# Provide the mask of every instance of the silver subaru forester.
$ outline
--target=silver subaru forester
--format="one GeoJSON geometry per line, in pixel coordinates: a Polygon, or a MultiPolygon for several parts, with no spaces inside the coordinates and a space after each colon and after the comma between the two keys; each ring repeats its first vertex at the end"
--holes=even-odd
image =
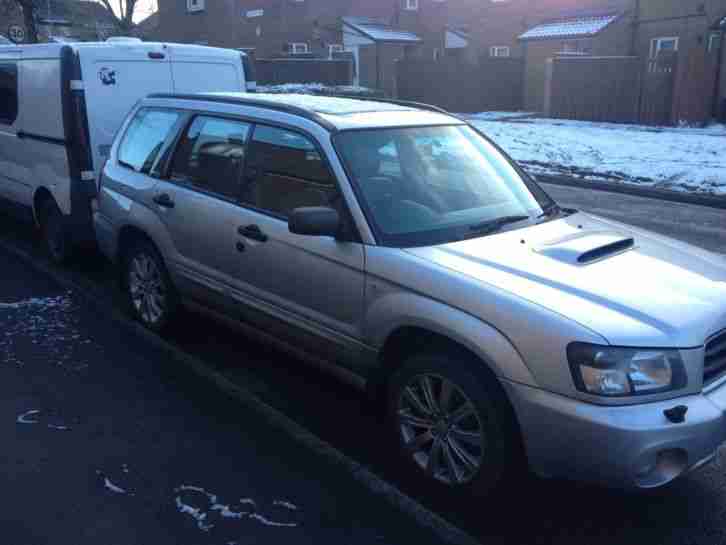
{"type": "Polygon", "coordinates": [[[145,326],[161,332],[181,305],[212,315],[365,387],[386,408],[391,444],[407,469],[442,491],[486,493],[524,463],[541,476],[561,476],[625,488],[657,487],[712,459],[726,436],[726,259],[704,250],[622,224],[560,207],[493,143],[463,120],[439,111],[397,103],[287,95],[208,94],[204,95],[154,95],[142,101],[130,114],[116,139],[101,177],[95,224],[100,249],[117,265],[130,310],[145,326]]]}

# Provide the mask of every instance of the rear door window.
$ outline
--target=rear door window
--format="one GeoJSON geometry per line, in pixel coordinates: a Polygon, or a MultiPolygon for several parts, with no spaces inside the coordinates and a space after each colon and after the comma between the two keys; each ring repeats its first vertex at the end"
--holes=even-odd
{"type": "Polygon", "coordinates": [[[148,109],[141,109],[130,123],[120,147],[118,154],[118,160],[121,165],[142,173],[149,173],[165,142],[170,136],[175,125],[180,119],[180,113],[168,110],[148,109]]]}
{"type": "Polygon", "coordinates": [[[268,126],[257,125],[251,142],[249,178],[243,193],[243,202],[265,211],[287,218],[296,207],[330,206],[335,187],[334,179],[326,163],[315,145],[308,137],[296,132],[268,126]]]}
{"type": "Polygon", "coordinates": [[[241,121],[203,116],[195,118],[184,135],[175,153],[171,170],[171,181],[181,183],[231,199],[238,200],[240,193],[241,175],[245,160],[247,141],[250,125],[241,121]]]}
{"type": "Polygon", "coordinates": [[[7,125],[11,125],[16,121],[18,113],[18,75],[17,64],[14,62],[0,62],[0,123],[7,125]]]}

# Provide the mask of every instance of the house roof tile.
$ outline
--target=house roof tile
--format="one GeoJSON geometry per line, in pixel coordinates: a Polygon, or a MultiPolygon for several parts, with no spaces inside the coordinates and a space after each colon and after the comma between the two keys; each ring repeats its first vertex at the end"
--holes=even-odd
{"type": "Polygon", "coordinates": [[[547,22],[534,26],[519,36],[519,40],[543,40],[552,39],[590,37],[596,35],[620,17],[621,13],[613,14],[569,17],[547,22]]]}
{"type": "Polygon", "coordinates": [[[360,17],[343,17],[343,23],[364,36],[376,42],[387,43],[417,43],[421,42],[421,38],[414,33],[394,27],[386,23],[376,19],[360,17]]]}

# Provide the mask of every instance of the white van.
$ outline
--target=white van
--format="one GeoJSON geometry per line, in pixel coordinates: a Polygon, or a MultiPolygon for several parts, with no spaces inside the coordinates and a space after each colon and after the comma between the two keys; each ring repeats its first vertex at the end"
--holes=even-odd
{"type": "Polygon", "coordinates": [[[138,100],[152,93],[182,93],[254,90],[255,85],[247,56],[239,51],[199,46],[142,42],[132,38],[117,39],[101,43],[49,44],[20,46],[0,46],[0,205],[33,221],[42,229],[52,258],[59,262],[66,260],[76,246],[94,241],[90,206],[96,194],[97,175],[107,155],[118,127],[138,100]]]}

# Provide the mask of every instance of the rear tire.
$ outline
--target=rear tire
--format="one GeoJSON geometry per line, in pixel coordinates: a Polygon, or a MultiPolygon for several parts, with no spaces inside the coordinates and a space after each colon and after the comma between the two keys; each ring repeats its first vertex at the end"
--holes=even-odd
{"type": "Polygon", "coordinates": [[[41,219],[40,224],[43,238],[48,254],[53,262],[60,265],[67,263],[72,256],[73,252],[72,242],[70,238],[65,218],[54,201],[48,200],[41,206],[40,217],[41,219]]]}
{"type": "Polygon", "coordinates": [[[142,240],[137,242],[125,253],[121,261],[122,269],[122,287],[128,308],[134,318],[147,328],[155,332],[160,333],[170,324],[178,308],[178,298],[161,255],[150,242],[142,240]]]}
{"type": "Polygon", "coordinates": [[[524,472],[519,437],[513,412],[500,385],[494,376],[483,370],[474,368],[483,364],[453,349],[425,355],[415,355],[406,360],[390,381],[388,389],[387,417],[389,432],[397,448],[402,468],[415,478],[422,480],[432,495],[446,495],[455,498],[465,495],[487,496],[518,470],[524,472]]]}

